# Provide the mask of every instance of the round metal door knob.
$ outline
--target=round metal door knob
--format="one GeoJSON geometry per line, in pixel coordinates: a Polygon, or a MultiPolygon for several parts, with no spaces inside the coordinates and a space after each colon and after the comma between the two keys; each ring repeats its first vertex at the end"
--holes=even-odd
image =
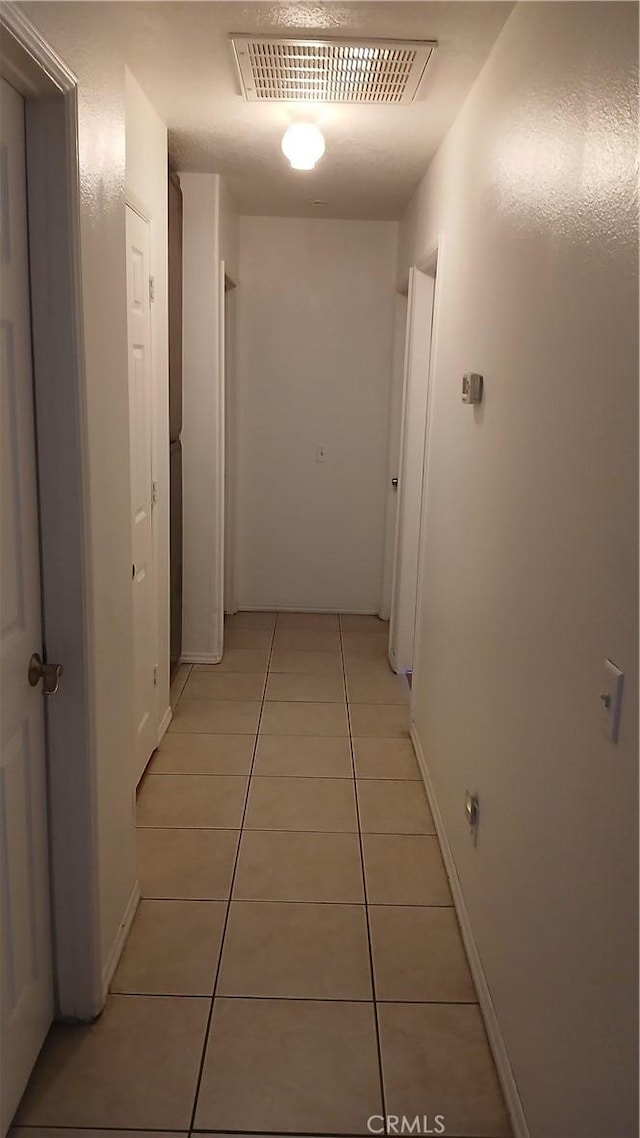
{"type": "Polygon", "coordinates": [[[29,661],[28,674],[29,684],[34,688],[42,679],[44,694],[50,695],[54,694],[58,691],[60,679],[63,671],[62,665],[45,663],[38,653],[33,653],[29,661]]]}

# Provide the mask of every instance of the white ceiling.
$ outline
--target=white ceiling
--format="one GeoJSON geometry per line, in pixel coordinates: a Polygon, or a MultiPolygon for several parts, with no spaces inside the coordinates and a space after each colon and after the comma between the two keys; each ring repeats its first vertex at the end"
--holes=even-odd
{"type": "Polygon", "coordinates": [[[327,0],[323,3],[271,2],[150,2],[87,5],[100,25],[108,14],[109,33],[122,39],[126,61],[169,128],[171,162],[179,171],[218,172],[226,175],[241,213],[269,215],[399,219],[412,193],[480,71],[514,4],[500,2],[403,2],[327,0]],[[317,120],[326,135],[327,151],[314,172],[292,172],[280,150],[280,139],[296,110],[286,105],[246,103],[241,95],[228,38],[230,32],[295,34],[301,32],[354,37],[437,40],[439,45],[431,59],[416,101],[408,106],[328,106],[320,108],[317,120]],[[311,205],[314,198],[328,202],[325,208],[311,205]]]}

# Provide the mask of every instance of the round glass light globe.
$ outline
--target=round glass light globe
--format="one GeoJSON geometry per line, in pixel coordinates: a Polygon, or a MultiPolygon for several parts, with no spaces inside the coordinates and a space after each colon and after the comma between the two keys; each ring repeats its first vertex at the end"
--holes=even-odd
{"type": "Polygon", "coordinates": [[[300,170],[312,170],[324,153],[326,148],[323,134],[315,124],[305,123],[294,123],[288,128],[283,137],[281,146],[293,169],[300,170]]]}

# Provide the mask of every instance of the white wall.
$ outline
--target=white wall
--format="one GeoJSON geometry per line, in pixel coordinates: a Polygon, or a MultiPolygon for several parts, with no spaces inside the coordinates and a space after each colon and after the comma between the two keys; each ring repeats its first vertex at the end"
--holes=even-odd
{"type": "Polygon", "coordinates": [[[168,420],[168,243],[167,130],[132,74],[127,68],[125,74],[126,125],[126,193],[128,202],[150,221],[150,272],[154,279],[154,302],[151,309],[153,407],[153,432],[152,465],[158,495],[153,511],[153,534],[156,577],[155,584],[157,612],[157,658],[158,674],[156,716],[159,732],[166,729],[170,717],[169,690],[169,435],[168,420]]]}
{"type": "Polygon", "coordinates": [[[392,223],[242,217],[240,225],[240,285],[238,289],[238,607],[378,612],[381,596],[390,383],[393,341],[397,225],[392,223]],[[326,447],[326,463],[316,463],[316,447],[326,447]]]}
{"type": "Polygon", "coordinates": [[[426,549],[414,715],[492,997],[533,1138],[630,1138],[637,1133],[637,793],[638,327],[636,198],[637,96],[633,77],[638,41],[636,6],[612,3],[528,3],[517,6],[455,125],[415,196],[401,231],[400,279],[443,236],[427,492],[426,549]],[[602,735],[603,658],[610,657],[627,673],[619,744],[602,735]],[[461,374],[472,369],[485,375],[485,403],[476,410],[460,403],[461,374]],[[481,797],[478,848],[470,844],[462,809],[465,786],[481,797]]]}
{"type": "MultiPolygon", "coordinates": [[[[97,34],[90,5],[77,5],[72,21],[57,4],[26,4],[23,8],[78,78],[82,285],[83,289],[86,397],[83,427],[88,468],[89,612],[94,753],[89,758],[95,770],[98,824],[96,838],[100,894],[100,973],[114,963],[113,951],[135,884],[134,837],[131,780],[133,757],[133,728],[130,697],[133,673],[131,602],[131,550],[125,264],[125,101],[123,60],[111,42],[107,20],[101,36],[97,34]]],[[[95,1012],[102,994],[97,991],[95,1012]]]]}
{"type": "Polygon", "coordinates": [[[219,177],[219,256],[225,263],[226,274],[237,286],[239,275],[239,218],[233,196],[227,185],[224,178],[219,177]]]}

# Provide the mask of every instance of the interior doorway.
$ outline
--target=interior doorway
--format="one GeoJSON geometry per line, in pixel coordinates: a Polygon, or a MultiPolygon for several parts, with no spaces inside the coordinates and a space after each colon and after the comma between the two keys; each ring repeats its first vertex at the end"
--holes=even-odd
{"type": "Polygon", "coordinates": [[[151,318],[150,223],[128,204],[126,210],[127,320],[129,382],[132,556],[132,588],[134,652],[134,680],[133,691],[135,766],[134,786],[138,782],[157,743],[156,700],[157,673],[156,598],[156,572],[154,552],[153,513],[155,490],[153,465],[152,412],[153,402],[151,344],[151,318]]]}
{"type": "Polygon", "coordinates": [[[0,948],[2,959],[2,1011],[1,1020],[2,1102],[0,1124],[5,1133],[53,1017],[53,973],[49,892],[48,826],[44,691],[52,692],[58,681],[53,672],[38,682],[44,641],[41,613],[41,572],[35,441],[27,215],[24,99],[4,78],[0,82],[0,224],[1,482],[2,530],[0,574],[0,660],[2,695],[2,747],[0,757],[0,810],[2,918],[0,948]]]}
{"type": "Polygon", "coordinates": [[[0,172],[2,294],[1,357],[3,447],[2,452],[1,679],[2,729],[0,772],[0,912],[2,916],[0,955],[0,1125],[8,1127],[52,1017],[87,1021],[97,1014],[103,999],[98,936],[98,856],[95,838],[95,778],[91,712],[92,668],[88,606],[91,567],[88,552],[88,475],[85,463],[84,410],[84,354],[80,276],[76,80],[16,6],[5,6],[0,16],[0,53],[2,146],[0,172]],[[65,674],[41,670],[35,652],[47,664],[62,663],[65,674]]]}
{"type": "Polygon", "coordinates": [[[389,659],[394,672],[411,675],[413,671],[421,533],[427,450],[431,352],[437,260],[437,253],[423,269],[414,266],[410,271],[407,317],[400,453],[397,491],[398,496],[390,626],[389,659]]]}

